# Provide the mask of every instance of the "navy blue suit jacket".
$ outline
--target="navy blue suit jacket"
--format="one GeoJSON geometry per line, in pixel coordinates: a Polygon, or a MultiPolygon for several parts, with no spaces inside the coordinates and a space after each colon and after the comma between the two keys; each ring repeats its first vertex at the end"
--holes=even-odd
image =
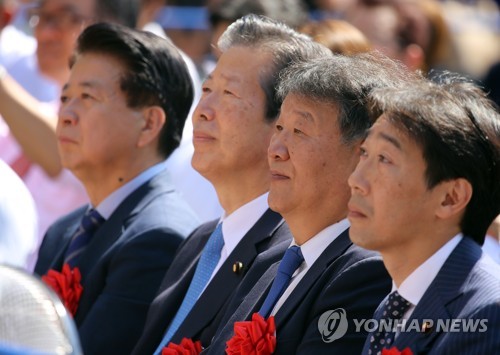
{"type": "MultiPolygon", "coordinates": [[[[311,354],[357,354],[362,350],[366,333],[356,333],[353,321],[349,322],[348,330],[344,336],[329,343],[323,342],[322,335],[318,329],[318,323],[322,314],[328,311],[343,307],[348,319],[370,318],[377,306],[390,289],[391,281],[378,254],[363,249],[351,243],[347,230],[329,245],[308,271],[275,315],[276,333],[276,347],[275,354],[292,354],[296,353],[311,354]]],[[[233,335],[233,326],[236,321],[250,320],[253,313],[259,310],[268,292],[276,274],[279,262],[275,262],[262,276],[252,289],[243,296],[243,301],[236,299],[240,305],[233,311],[235,305],[231,305],[228,310],[231,315],[223,319],[211,345],[203,352],[209,354],[224,354],[225,344],[233,335]]],[[[249,286],[242,284],[243,289],[249,286]]]]}
{"type": "MultiPolygon", "coordinates": [[[[74,319],[78,328],[83,350],[87,354],[128,354],[136,343],[142,331],[148,308],[156,293],[164,276],[172,261],[176,250],[183,240],[198,224],[197,217],[175,191],[166,171],[159,174],[129,195],[100,227],[79,259],[77,266],[81,270],[83,291],[77,312],[74,319]]],[[[39,252],[39,256],[35,269],[35,274],[44,275],[50,269],[61,270],[63,264],[65,251],[88,206],[84,206],[58,220],[50,227],[45,236],[39,252]]]]}
{"type": "MultiPolygon", "coordinates": [[[[500,267],[489,258],[483,256],[481,248],[471,238],[464,238],[450,255],[414,310],[406,324],[410,328],[412,320],[420,325],[420,330],[424,321],[431,321],[432,327],[423,332],[419,331],[402,332],[397,336],[393,345],[400,350],[409,347],[413,354],[500,354],[500,267]],[[450,331],[451,327],[446,332],[446,326],[438,326],[438,320],[443,324],[448,320],[457,319],[477,323],[477,328],[476,332],[450,331]],[[486,320],[486,327],[481,326],[480,320],[486,320]],[[486,331],[480,332],[481,327],[486,331]]],[[[363,353],[368,353],[369,339],[367,339],[363,353]]],[[[380,319],[380,306],[374,317],[380,319]]]]}
{"type": "MultiPolygon", "coordinates": [[[[173,343],[180,343],[183,337],[199,340],[206,346],[211,340],[218,324],[220,312],[225,306],[232,293],[244,277],[248,270],[252,270],[254,260],[258,254],[281,242],[291,243],[291,235],[280,215],[268,209],[264,214],[242,239],[218,271],[198,300],[172,339],[173,343]],[[242,271],[238,273],[233,272],[233,265],[237,262],[241,262],[244,266],[242,271]]],[[[209,237],[215,228],[218,221],[213,221],[205,224],[198,228],[183,244],[180,248],[171,267],[162,283],[159,294],[155,299],[149,310],[145,328],[140,339],[132,354],[152,354],[156,349],[162,340],[167,328],[174,317],[184,298],[193,276],[202,251],[209,237]]],[[[281,257],[285,250],[283,247],[281,255],[275,254],[275,260],[269,260],[269,264],[281,257]]]]}

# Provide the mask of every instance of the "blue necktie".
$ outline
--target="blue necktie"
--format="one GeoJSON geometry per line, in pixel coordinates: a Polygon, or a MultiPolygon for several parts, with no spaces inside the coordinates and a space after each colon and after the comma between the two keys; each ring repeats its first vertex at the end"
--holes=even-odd
{"type": "Polygon", "coordinates": [[[84,250],[92,238],[94,234],[97,229],[105,220],[95,209],[91,209],[86,212],[81,221],[80,225],[78,229],[73,236],[71,241],[65,253],[64,262],[69,264],[71,268],[75,266],[80,255],[84,250]]]}
{"type": "Polygon", "coordinates": [[[262,317],[267,318],[273,309],[275,305],[288,286],[289,283],[293,274],[302,263],[304,260],[300,247],[296,246],[290,246],[285,253],[282,260],[279,265],[277,273],[270,290],[259,312],[262,317]]]}
{"type": "Polygon", "coordinates": [[[161,354],[162,349],[168,344],[187,316],[197,301],[200,295],[205,288],[215,268],[219,261],[224,242],[222,232],[222,223],[220,223],[209,238],[204,248],[187,292],[182,303],[170,325],[164,337],[156,351],[155,354],[161,354]]]}
{"type": "MultiPolygon", "coordinates": [[[[392,321],[401,319],[406,311],[408,310],[411,305],[412,304],[405,299],[396,291],[393,291],[385,302],[382,311],[382,315],[381,320],[387,321],[387,324],[391,324],[392,321]]],[[[374,331],[370,336],[370,345],[368,354],[381,354],[383,348],[391,348],[396,333],[393,331],[388,332],[374,331]]]]}

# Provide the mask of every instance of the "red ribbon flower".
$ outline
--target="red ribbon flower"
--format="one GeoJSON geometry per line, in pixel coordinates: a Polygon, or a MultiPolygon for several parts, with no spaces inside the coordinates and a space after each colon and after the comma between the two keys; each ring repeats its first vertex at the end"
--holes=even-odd
{"type": "Polygon", "coordinates": [[[388,349],[386,348],[382,349],[381,355],[413,355],[413,353],[409,347],[406,348],[401,351],[399,350],[395,347],[392,347],[388,349]]]}
{"type": "Polygon", "coordinates": [[[162,355],[199,355],[202,350],[201,342],[199,341],[194,342],[190,339],[186,338],[183,338],[180,344],[170,343],[162,349],[162,355]]]}
{"type": "Polygon", "coordinates": [[[77,267],[71,269],[68,264],[64,264],[61,272],[50,269],[45,276],[42,276],[42,280],[55,291],[71,315],[74,316],[78,308],[79,302],[83,288],[81,284],[81,273],[77,267]]]}
{"type": "Polygon", "coordinates": [[[268,355],[273,353],[276,347],[275,324],[273,316],[269,317],[267,321],[258,313],[253,313],[251,321],[236,322],[234,325],[234,331],[235,335],[226,343],[226,354],[231,355],[268,355]]]}

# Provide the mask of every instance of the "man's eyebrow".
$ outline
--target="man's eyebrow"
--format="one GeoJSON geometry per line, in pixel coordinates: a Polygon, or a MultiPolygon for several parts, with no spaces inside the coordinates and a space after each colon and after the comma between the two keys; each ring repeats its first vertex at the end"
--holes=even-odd
{"type": "Polygon", "coordinates": [[[388,142],[394,146],[399,150],[403,150],[401,144],[398,139],[393,136],[383,132],[375,132],[371,129],[368,130],[367,138],[374,135],[375,134],[377,138],[380,138],[388,142]]]}
{"type": "MultiPolygon", "coordinates": [[[[88,88],[96,90],[98,90],[103,86],[96,81],[84,81],[75,84],[75,85],[72,86],[83,88],[88,88]]],[[[65,83],[62,89],[63,92],[67,90],[70,86],[69,83],[65,83]]]]}
{"type": "Polygon", "coordinates": [[[314,119],[313,115],[309,112],[301,110],[295,110],[296,113],[303,118],[308,122],[314,122],[314,119]]]}
{"type": "Polygon", "coordinates": [[[402,150],[402,148],[400,142],[394,137],[383,132],[379,132],[377,135],[381,138],[387,141],[396,147],[397,149],[402,150]]]}

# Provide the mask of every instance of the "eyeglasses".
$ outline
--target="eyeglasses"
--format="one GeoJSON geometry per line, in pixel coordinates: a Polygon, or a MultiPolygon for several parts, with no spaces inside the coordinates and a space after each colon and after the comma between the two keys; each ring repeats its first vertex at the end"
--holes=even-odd
{"type": "Polygon", "coordinates": [[[29,18],[29,25],[33,28],[37,28],[51,26],[59,30],[66,30],[78,25],[82,25],[86,21],[90,20],[88,17],[78,14],[73,10],[68,8],[59,10],[54,12],[46,12],[40,9],[35,8],[30,11],[29,18]]]}

